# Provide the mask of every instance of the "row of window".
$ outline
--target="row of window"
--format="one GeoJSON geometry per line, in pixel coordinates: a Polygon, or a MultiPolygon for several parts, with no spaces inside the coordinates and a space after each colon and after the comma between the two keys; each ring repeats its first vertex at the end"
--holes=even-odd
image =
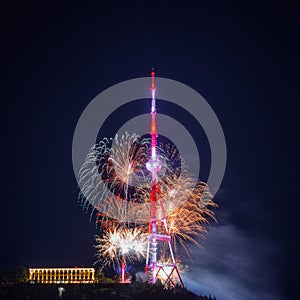
{"type": "Polygon", "coordinates": [[[32,275],[34,276],[30,276],[30,279],[36,280],[37,279],[46,279],[44,280],[53,279],[63,280],[72,279],[93,279],[93,276],[92,275],[88,276],[42,276],[32,275]]]}
{"type": "Polygon", "coordinates": [[[62,273],[66,274],[77,273],[77,274],[82,273],[94,273],[94,272],[87,270],[36,270],[31,273],[58,273],[62,274],[62,273]]]}
{"type": "Polygon", "coordinates": [[[65,284],[72,283],[84,283],[88,284],[96,282],[93,280],[43,280],[39,281],[33,280],[28,281],[32,284],[36,283],[49,284],[54,284],[61,283],[59,284],[63,283],[65,284]]]}

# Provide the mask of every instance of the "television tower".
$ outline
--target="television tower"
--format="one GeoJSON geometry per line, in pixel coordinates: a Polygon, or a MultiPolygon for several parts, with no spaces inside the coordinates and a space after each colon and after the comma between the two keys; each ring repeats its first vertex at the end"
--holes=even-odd
{"type": "Polygon", "coordinates": [[[150,270],[150,280],[152,284],[156,283],[157,278],[161,278],[163,286],[174,286],[179,280],[175,281],[175,276],[179,279],[181,286],[184,287],[184,285],[177,266],[171,244],[171,237],[169,234],[164,209],[163,202],[159,194],[159,189],[157,177],[157,174],[160,170],[162,165],[161,162],[157,156],[156,148],[158,135],[156,125],[156,100],[155,96],[156,90],[154,77],[156,76],[153,68],[151,74],[152,79],[151,90],[152,94],[151,111],[151,146],[150,159],[146,165],[147,169],[151,172],[152,176],[151,192],[150,197],[150,210],[149,231],[146,261],[145,271],[147,274],[150,270]],[[160,210],[160,215],[158,219],[158,210],[160,210]]]}

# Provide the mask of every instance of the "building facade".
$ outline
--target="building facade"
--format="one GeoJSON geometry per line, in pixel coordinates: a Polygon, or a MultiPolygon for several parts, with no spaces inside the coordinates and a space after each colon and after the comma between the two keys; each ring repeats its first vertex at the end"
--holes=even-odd
{"type": "Polygon", "coordinates": [[[89,284],[95,282],[95,272],[94,268],[29,268],[29,281],[32,282],[45,284],[66,283],[82,283],[89,284]]]}

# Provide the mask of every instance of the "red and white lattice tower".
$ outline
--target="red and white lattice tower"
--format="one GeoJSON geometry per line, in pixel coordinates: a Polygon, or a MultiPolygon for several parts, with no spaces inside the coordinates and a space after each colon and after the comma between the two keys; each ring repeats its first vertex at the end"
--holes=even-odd
{"type": "Polygon", "coordinates": [[[156,125],[156,101],[155,96],[156,90],[154,78],[155,74],[153,69],[151,74],[152,78],[151,90],[152,94],[151,117],[151,146],[150,159],[146,165],[147,169],[152,173],[152,182],[150,200],[150,212],[149,231],[146,262],[145,270],[148,275],[150,275],[150,283],[155,284],[158,277],[164,286],[174,286],[179,282],[183,288],[184,285],[177,266],[171,244],[171,237],[169,234],[164,209],[163,202],[159,194],[159,188],[157,174],[160,170],[162,165],[157,154],[156,148],[157,144],[157,137],[158,135],[156,125]]]}

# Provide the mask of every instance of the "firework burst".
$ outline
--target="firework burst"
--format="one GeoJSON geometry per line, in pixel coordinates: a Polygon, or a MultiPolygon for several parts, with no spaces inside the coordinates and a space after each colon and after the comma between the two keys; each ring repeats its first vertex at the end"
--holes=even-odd
{"type": "Polygon", "coordinates": [[[167,221],[169,232],[172,238],[173,243],[176,251],[178,243],[185,249],[188,254],[190,254],[187,244],[187,242],[191,242],[199,247],[201,246],[197,238],[198,237],[204,238],[207,231],[205,227],[209,224],[209,220],[216,221],[214,213],[211,208],[218,206],[212,201],[213,196],[209,191],[208,186],[203,182],[199,182],[192,192],[190,196],[181,206],[177,207],[167,215],[167,221]]]}
{"type": "MultiPolygon", "coordinates": [[[[187,168],[182,168],[181,173],[182,177],[180,181],[178,176],[165,176],[159,183],[159,196],[156,205],[158,219],[162,219],[165,218],[167,224],[168,232],[171,236],[175,250],[181,245],[189,255],[188,242],[192,242],[199,247],[201,246],[197,238],[205,238],[206,228],[209,224],[211,220],[216,221],[214,213],[212,209],[218,206],[213,202],[213,196],[209,190],[207,184],[203,182],[199,182],[195,185],[193,181],[190,178],[187,168]]],[[[143,191],[139,193],[143,196],[143,201],[148,204],[150,203],[150,191],[151,187],[143,188],[143,191]]],[[[142,208],[139,212],[140,219],[149,219],[149,205],[142,208]]]]}
{"type": "MultiPolygon", "coordinates": [[[[80,198],[84,211],[91,207],[93,208],[91,215],[92,216],[95,209],[99,212],[98,216],[109,216],[117,220],[130,219],[136,222],[148,222],[149,216],[149,211],[143,216],[144,208],[149,208],[148,203],[148,195],[151,185],[151,174],[146,168],[146,163],[149,157],[150,146],[149,139],[141,137],[135,134],[131,135],[127,133],[119,138],[117,134],[114,139],[104,139],[90,149],[85,161],[81,167],[79,173],[80,198]],[[146,205],[143,209],[138,205],[131,204],[141,203],[146,205]],[[116,211],[116,206],[120,207],[118,214],[116,211]]],[[[162,190],[165,190],[172,185],[171,178],[179,176],[180,170],[180,160],[175,159],[176,147],[167,146],[161,145],[163,148],[158,148],[158,154],[163,165],[162,169],[159,175],[159,182],[162,190]]]]}
{"type": "MultiPolygon", "coordinates": [[[[106,265],[110,260],[112,264],[119,262],[120,254],[124,249],[114,246],[112,238],[116,236],[122,237],[123,245],[127,245],[123,239],[130,238],[130,227],[138,226],[139,230],[148,231],[150,206],[151,176],[145,166],[149,156],[149,139],[126,133],[120,137],[116,136],[112,139],[104,139],[92,148],[88,154],[85,162],[80,169],[80,180],[79,185],[81,189],[80,197],[84,208],[93,207],[92,215],[94,210],[98,211],[96,223],[100,223],[103,234],[102,238],[97,237],[98,247],[98,257],[103,256],[106,265]]],[[[175,250],[180,245],[188,252],[188,243],[191,242],[199,246],[198,237],[204,237],[209,220],[216,220],[212,208],[216,206],[207,185],[202,182],[195,183],[192,178],[191,173],[180,156],[176,147],[170,144],[160,142],[157,151],[163,166],[158,175],[157,219],[165,217],[175,250]]]]}
{"type": "Polygon", "coordinates": [[[133,228],[119,227],[115,227],[108,230],[104,233],[102,237],[96,236],[96,244],[95,246],[97,253],[96,255],[98,259],[95,263],[99,262],[102,268],[112,265],[115,268],[121,264],[123,260],[131,262],[138,261],[142,258],[144,258],[146,253],[146,249],[147,235],[142,229],[137,227],[133,228]]]}
{"type": "Polygon", "coordinates": [[[149,173],[146,169],[145,164],[147,159],[147,155],[149,140],[140,138],[137,134],[130,135],[127,133],[119,138],[117,134],[114,139],[109,139],[105,138],[90,149],[85,161],[81,167],[79,173],[80,198],[84,209],[90,206],[97,208],[102,207],[105,199],[116,197],[121,198],[127,201],[138,201],[135,186],[143,186],[146,179],[146,175],[149,173]]]}

